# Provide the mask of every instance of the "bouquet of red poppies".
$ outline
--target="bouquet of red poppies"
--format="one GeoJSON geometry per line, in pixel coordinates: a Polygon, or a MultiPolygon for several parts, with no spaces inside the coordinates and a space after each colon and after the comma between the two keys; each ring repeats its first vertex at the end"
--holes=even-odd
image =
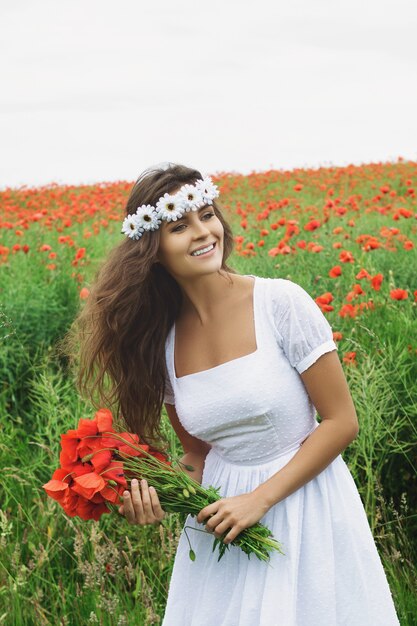
{"type": "MultiPolygon", "coordinates": [[[[220,499],[219,488],[203,487],[180,468],[176,469],[166,455],[146,444],[140,443],[138,434],[114,430],[112,413],[107,409],[99,409],[91,420],[80,418],[77,429],[69,430],[61,436],[60,468],[55,470],[50,481],[42,486],[49,496],[59,502],[68,516],[78,516],[84,520],[99,520],[102,514],[117,510],[117,506],[123,501],[122,494],[133,478],[144,478],[157,492],[162,508],[168,512],[183,512],[195,516],[206,506],[220,499]]],[[[216,538],[212,548],[219,546],[219,560],[230,545],[238,545],[249,557],[253,552],[261,560],[270,560],[269,551],[276,550],[283,554],[279,542],[274,539],[270,530],[262,524],[258,523],[241,532],[230,544],[225,544],[222,539],[216,538]]],[[[195,554],[190,546],[190,559],[195,560],[195,554]]],[[[188,470],[194,470],[192,466],[183,466],[188,470]]]]}

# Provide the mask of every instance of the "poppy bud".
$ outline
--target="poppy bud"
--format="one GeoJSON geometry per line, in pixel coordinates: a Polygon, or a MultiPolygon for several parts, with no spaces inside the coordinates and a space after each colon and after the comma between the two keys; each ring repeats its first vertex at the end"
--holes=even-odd
{"type": "Polygon", "coordinates": [[[182,492],[186,498],[189,498],[190,496],[189,492],[185,487],[182,492]]]}
{"type": "Polygon", "coordinates": [[[188,491],[193,494],[194,494],[195,496],[196,492],[195,488],[191,485],[188,486],[188,491]]]}

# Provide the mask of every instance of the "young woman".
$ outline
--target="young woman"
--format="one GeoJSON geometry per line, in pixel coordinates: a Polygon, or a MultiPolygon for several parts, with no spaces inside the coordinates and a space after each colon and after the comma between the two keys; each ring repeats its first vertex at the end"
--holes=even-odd
{"type": "MultiPolygon", "coordinates": [[[[359,432],[357,415],[337,353],[330,325],[315,302],[302,287],[288,279],[241,275],[225,264],[234,247],[232,233],[220,210],[217,187],[197,170],[173,164],[147,171],[136,182],[128,200],[122,231],[126,236],[102,267],[80,319],[87,329],[80,379],[87,385],[93,378],[93,367],[99,365],[95,385],[104,400],[116,400],[127,425],[149,442],[162,435],[159,429],[162,402],[184,450],[183,461],[196,469],[191,475],[203,485],[219,487],[223,499],[202,509],[196,518],[188,516],[185,524],[207,532],[191,532],[196,561],[190,561],[188,540],[181,532],[171,579],[163,626],[392,626],[399,624],[392,597],[358,490],[341,454],[359,432]],[[268,526],[286,554],[273,554],[269,563],[248,556],[232,545],[219,562],[212,551],[213,535],[231,542],[241,531],[259,521],[268,526]],[[106,375],[110,382],[110,393],[103,383],[106,375]]],[[[131,524],[159,523],[164,516],[156,491],[145,485],[132,484],[119,510],[131,524]]]]}

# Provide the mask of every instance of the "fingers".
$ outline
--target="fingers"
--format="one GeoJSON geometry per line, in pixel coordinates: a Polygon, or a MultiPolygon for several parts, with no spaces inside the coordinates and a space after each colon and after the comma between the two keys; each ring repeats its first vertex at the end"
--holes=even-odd
{"type": "Polygon", "coordinates": [[[205,524],[206,530],[208,532],[215,534],[216,538],[218,535],[218,529],[221,523],[225,524],[224,523],[218,515],[210,514],[210,516],[206,519],[205,519],[203,523],[205,524]]]}
{"type": "Polygon", "coordinates": [[[205,525],[206,531],[206,532],[213,533],[216,526],[219,522],[220,521],[216,518],[215,520],[210,519],[213,518],[215,514],[209,514],[206,518],[201,521],[201,524],[205,525]],[[210,521],[210,526],[209,524],[210,521]]]}
{"type": "Polygon", "coordinates": [[[131,482],[131,493],[132,503],[136,521],[136,523],[141,524],[146,524],[144,512],[144,508],[142,504],[142,499],[139,487],[138,481],[134,478],[131,482]]]}
{"type": "Polygon", "coordinates": [[[141,492],[143,508],[143,513],[145,517],[149,520],[148,523],[154,523],[154,518],[151,501],[150,497],[149,490],[146,480],[141,480],[141,492]]]}
{"type": "Polygon", "coordinates": [[[141,489],[142,501],[143,509],[145,517],[148,521],[147,523],[157,523],[162,520],[165,516],[165,512],[162,510],[156,490],[152,487],[148,487],[146,480],[141,480],[141,489]]]}
{"type": "Polygon", "coordinates": [[[221,538],[225,535],[226,531],[232,530],[232,527],[231,527],[229,522],[224,521],[216,525],[215,530],[210,530],[209,532],[213,533],[217,538],[221,538]]]}
{"type": "Polygon", "coordinates": [[[124,514],[127,520],[130,524],[132,524],[136,523],[136,516],[132,501],[130,492],[126,490],[123,494],[123,502],[124,514]]]}
{"type": "Polygon", "coordinates": [[[204,522],[206,529],[206,531],[212,534],[217,538],[220,539],[224,537],[226,532],[233,529],[233,525],[230,524],[230,520],[223,520],[217,515],[211,514],[204,522]]]}
{"type": "Polygon", "coordinates": [[[161,521],[165,516],[165,511],[162,509],[156,490],[152,487],[151,486],[149,490],[152,504],[153,511],[158,521],[161,521]]]}
{"type": "Polygon", "coordinates": [[[141,481],[140,489],[137,479],[131,480],[131,494],[128,490],[123,493],[123,503],[119,508],[119,513],[125,516],[127,520],[130,524],[137,524],[142,525],[159,523],[166,516],[160,504],[156,490],[152,487],[149,488],[146,481],[141,481]]]}

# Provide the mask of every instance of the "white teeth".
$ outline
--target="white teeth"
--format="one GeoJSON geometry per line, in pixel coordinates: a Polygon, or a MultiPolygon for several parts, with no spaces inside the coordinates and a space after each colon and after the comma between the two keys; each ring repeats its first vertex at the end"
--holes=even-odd
{"type": "Polygon", "coordinates": [[[214,246],[213,244],[207,247],[192,253],[193,256],[198,256],[205,253],[214,248],[214,246]]]}

